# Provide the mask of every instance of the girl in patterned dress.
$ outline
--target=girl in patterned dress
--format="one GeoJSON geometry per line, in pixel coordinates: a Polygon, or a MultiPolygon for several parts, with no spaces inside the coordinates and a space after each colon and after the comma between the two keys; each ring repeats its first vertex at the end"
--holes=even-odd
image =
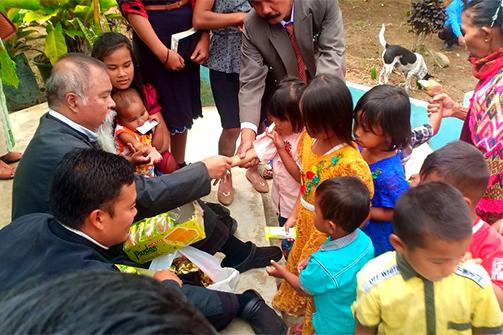
{"type": "Polygon", "coordinates": [[[408,95],[403,89],[388,85],[381,85],[373,88],[363,95],[355,107],[354,120],[354,133],[356,141],[361,148],[361,154],[370,167],[374,184],[374,196],[372,200],[372,207],[370,213],[370,220],[363,230],[372,240],[376,256],[393,249],[389,241],[389,235],[393,232],[392,223],[393,209],[396,201],[402,192],[408,189],[408,184],[405,177],[405,173],[402,165],[400,149],[407,147],[410,141],[410,101],[408,95]]]}
{"type": "MultiPolygon", "coordinates": [[[[306,129],[301,136],[298,146],[298,156],[301,166],[300,194],[293,211],[285,224],[286,230],[296,225],[297,231],[296,238],[289,255],[287,263],[288,270],[297,275],[311,254],[317,250],[327,238],[327,235],[318,231],[313,225],[314,211],[314,202],[316,187],[324,181],[336,176],[355,176],[361,179],[373,195],[373,185],[370,170],[352,140],[352,101],[351,94],[343,81],[335,76],[327,75],[319,75],[308,85],[301,99],[300,106],[306,129]]],[[[303,331],[307,333],[312,333],[311,315],[314,310],[313,299],[300,294],[286,281],[282,281],[273,299],[273,306],[277,309],[292,315],[299,316],[305,315],[303,331]]]]}

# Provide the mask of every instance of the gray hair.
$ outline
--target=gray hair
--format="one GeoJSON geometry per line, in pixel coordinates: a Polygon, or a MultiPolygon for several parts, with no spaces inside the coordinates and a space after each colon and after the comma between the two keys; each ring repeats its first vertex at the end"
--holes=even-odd
{"type": "Polygon", "coordinates": [[[473,0],[465,6],[464,11],[471,10],[471,18],[474,25],[480,27],[491,27],[499,28],[500,33],[503,33],[503,0],[473,0]]]}
{"type": "Polygon", "coordinates": [[[66,94],[71,92],[76,94],[82,98],[85,102],[87,99],[87,91],[89,87],[92,76],[91,73],[91,67],[101,68],[106,72],[106,67],[101,61],[86,55],[78,53],[69,53],[59,58],[54,66],[51,75],[46,83],[47,98],[49,107],[53,108],[55,104],[64,102],[66,94]]]}

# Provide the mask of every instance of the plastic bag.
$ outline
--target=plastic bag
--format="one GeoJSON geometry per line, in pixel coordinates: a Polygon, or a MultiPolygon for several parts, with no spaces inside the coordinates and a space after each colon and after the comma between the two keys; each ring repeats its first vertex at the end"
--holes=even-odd
{"type": "Polygon", "coordinates": [[[233,268],[221,268],[219,259],[209,254],[190,246],[187,246],[172,253],[157,257],[151,263],[149,269],[158,271],[169,268],[175,258],[181,255],[186,257],[202,271],[210,277],[213,283],[206,288],[220,291],[234,293],[237,287],[239,279],[239,271],[233,268]]]}

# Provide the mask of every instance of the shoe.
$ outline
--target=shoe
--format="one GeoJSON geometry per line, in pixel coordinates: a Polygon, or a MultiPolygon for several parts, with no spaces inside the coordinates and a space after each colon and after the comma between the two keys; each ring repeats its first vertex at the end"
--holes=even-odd
{"type": "Polygon", "coordinates": [[[233,202],[234,198],[234,191],[232,183],[232,176],[229,172],[229,174],[226,174],[224,178],[220,180],[217,193],[217,198],[220,203],[226,206],[230,205],[233,202]],[[225,188],[229,189],[227,190],[229,191],[224,191],[225,188]]]}
{"type": "Polygon", "coordinates": [[[265,193],[269,192],[269,188],[267,183],[263,177],[258,174],[258,172],[255,173],[248,169],[245,174],[247,178],[257,192],[261,193],[265,193]]]}
{"type": "Polygon", "coordinates": [[[288,328],[285,323],[276,313],[272,308],[268,306],[258,292],[254,290],[248,290],[242,293],[247,294],[251,297],[244,307],[240,317],[245,320],[248,321],[254,332],[259,335],[274,334],[282,335],[287,334],[288,328]]]}
{"type": "Polygon", "coordinates": [[[282,252],[280,248],[275,246],[265,247],[258,247],[252,242],[249,241],[244,244],[250,245],[250,251],[248,255],[241,263],[237,264],[229,264],[227,257],[221,262],[222,267],[232,267],[236,269],[241,273],[242,273],[254,268],[262,268],[270,265],[270,260],[279,261],[283,256],[282,252]]]}
{"type": "Polygon", "coordinates": [[[8,164],[16,163],[17,162],[21,159],[22,155],[22,153],[18,152],[8,152],[8,153],[1,157],[0,158],[2,161],[8,164]]]}

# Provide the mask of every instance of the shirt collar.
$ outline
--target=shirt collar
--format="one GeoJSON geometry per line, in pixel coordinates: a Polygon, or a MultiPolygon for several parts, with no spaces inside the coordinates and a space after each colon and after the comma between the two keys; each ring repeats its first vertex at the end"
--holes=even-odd
{"type": "Polygon", "coordinates": [[[356,230],[349,234],[337,239],[333,240],[330,236],[325,243],[321,246],[320,250],[322,251],[326,251],[339,249],[344,247],[348,245],[354,241],[357,238],[359,229],[356,229],[356,230]]]}
{"type": "Polygon", "coordinates": [[[58,222],[61,226],[74,233],[86,239],[96,245],[108,251],[109,247],[103,245],[92,238],[90,236],[79,230],[74,229],[63,224],[59,222],[58,222]]]}
{"type": "Polygon", "coordinates": [[[294,9],[295,5],[293,0],[292,2],[292,8],[289,21],[285,21],[283,20],[280,22],[283,27],[284,27],[288,24],[293,24],[294,22],[294,9]]]}
{"type": "Polygon", "coordinates": [[[75,130],[87,136],[90,141],[92,142],[96,142],[97,140],[97,134],[94,132],[80,125],[58,112],[52,109],[49,109],[49,115],[59,120],[75,130]]]}
{"type": "Polygon", "coordinates": [[[404,280],[408,280],[415,277],[424,278],[418,274],[407,262],[397,251],[396,253],[396,257],[397,265],[398,269],[404,280]]]}

